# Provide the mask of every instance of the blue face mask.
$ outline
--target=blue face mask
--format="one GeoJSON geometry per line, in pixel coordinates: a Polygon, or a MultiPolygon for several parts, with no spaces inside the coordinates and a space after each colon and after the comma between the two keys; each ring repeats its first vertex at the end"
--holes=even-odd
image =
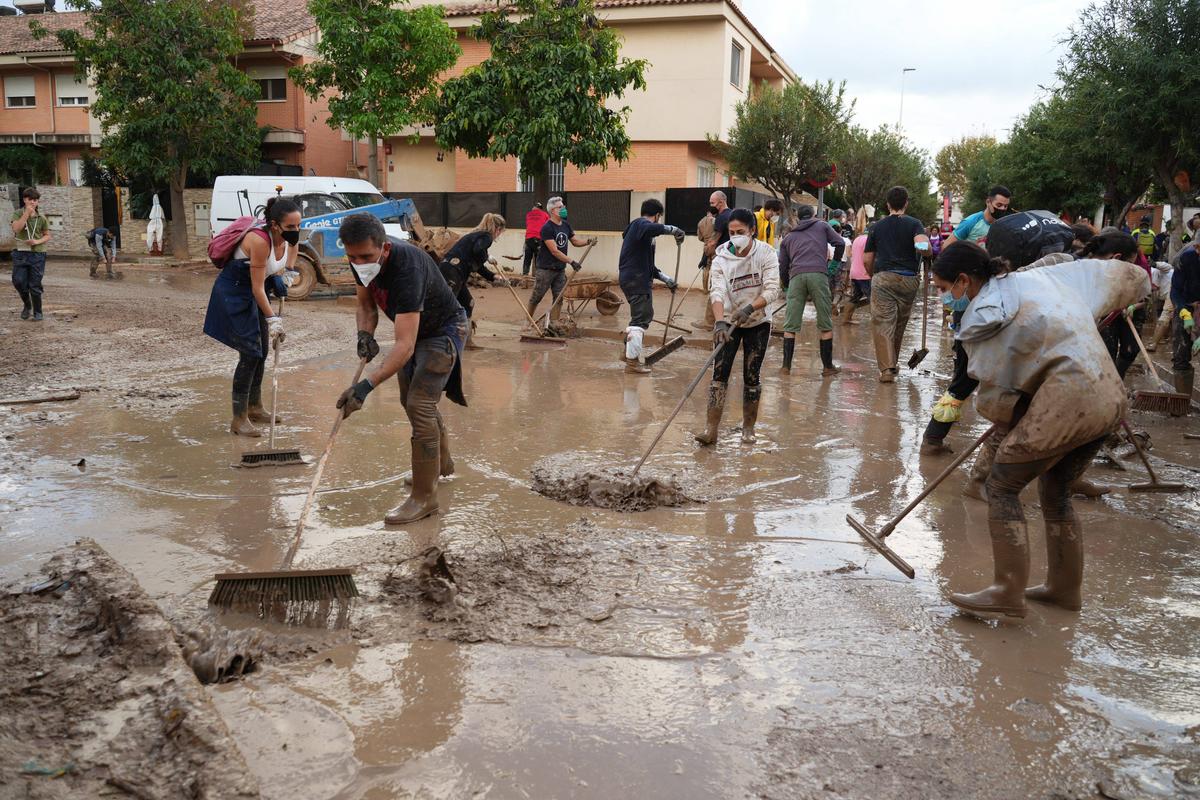
{"type": "Polygon", "coordinates": [[[953,312],[962,312],[966,310],[970,303],[970,298],[965,294],[960,298],[955,298],[951,291],[941,292],[941,299],[943,304],[953,312]]]}

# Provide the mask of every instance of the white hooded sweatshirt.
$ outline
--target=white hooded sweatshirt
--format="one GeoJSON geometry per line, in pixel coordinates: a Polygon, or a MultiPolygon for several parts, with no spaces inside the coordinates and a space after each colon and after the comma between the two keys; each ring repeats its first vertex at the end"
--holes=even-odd
{"type": "MultiPolygon", "coordinates": [[[[764,242],[754,240],[747,256],[739,256],[734,253],[729,242],[718,246],[712,262],[710,280],[710,303],[722,303],[727,321],[733,313],[762,296],[769,307],[779,296],[780,290],[778,257],[776,251],[764,242]]],[[[757,309],[741,327],[748,328],[760,325],[767,320],[764,309],[757,309]]]]}

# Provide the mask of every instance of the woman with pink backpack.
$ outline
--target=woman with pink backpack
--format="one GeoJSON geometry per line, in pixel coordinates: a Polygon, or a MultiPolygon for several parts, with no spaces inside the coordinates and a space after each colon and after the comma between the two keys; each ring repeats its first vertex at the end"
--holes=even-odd
{"type": "Polygon", "coordinates": [[[245,219],[238,220],[214,239],[209,248],[209,255],[221,271],[212,289],[203,330],[206,334],[239,352],[239,360],[234,372],[232,392],[233,415],[229,432],[242,436],[259,437],[263,433],[253,424],[271,422],[270,414],[262,407],[261,388],[268,349],[284,339],[282,319],[271,306],[267,289],[282,298],[287,295],[285,271],[294,266],[297,257],[301,218],[300,206],[291,199],[271,197],[265,207],[265,222],[245,219]]]}

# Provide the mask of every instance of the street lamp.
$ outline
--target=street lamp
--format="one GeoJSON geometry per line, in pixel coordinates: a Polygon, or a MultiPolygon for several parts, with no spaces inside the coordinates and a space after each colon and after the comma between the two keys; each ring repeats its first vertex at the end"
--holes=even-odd
{"type": "Polygon", "coordinates": [[[902,75],[900,101],[900,110],[898,124],[898,129],[902,128],[904,102],[905,80],[907,73],[916,71],[916,68],[909,68],[907,67],[902,69],[902,75]]]}

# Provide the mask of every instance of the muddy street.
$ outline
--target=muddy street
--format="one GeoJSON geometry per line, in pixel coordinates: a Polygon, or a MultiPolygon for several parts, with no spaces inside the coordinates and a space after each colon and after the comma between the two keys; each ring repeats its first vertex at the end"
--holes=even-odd
{"type": "MultiPolygon", "coordinates": [[[[734,378],[718,445],[699,449],[690,434],[705,424],[701,392],[689,401],[642,470],[686,486],[687,501],[633,513],[561,502],[530,490],[537,464],[632,469],[708,354],[685,347],[642,376],[625,374],[615,340],[574,338],[565,349],[519,343],[519,310],[505,289],[477,292],[478,344],[463,357],[467,408],[443,403],[457,474],[440,485],[442,514],[399,528],[385,528],[382,515],[404,497],[410,433],[395,383],[381,387],[339,433],[297,562],[301,567],[352,566],[362,595],[347,632],[268,631],[256,645],[257,669],[238,680],[189,690],[204,725],[225,725],[236,753],[215,733],[205,770],[225,759],[246,772],[264,798],[521,797],[1171,798],[1200,796],[1200,494],[1132,494],[1124,488],[1145,478],[1137,460],[1096,461],[1087,475],[1116,489],[1102,499],[1074,501],[1085,531],[1084,611],[1078,614],[1034,603],[1021,623],[982,623],[957,614],[941,593],[978,588],[992,575],[986,504],[961,496],[965,469],[937,489],[887,540],[917,571],[906,580],[844,522],[849,513],[876,527],[898,513],[950,460],[918,457],[921,431],[952,370],[951,335],[929,320],[929,358],[889,386],[877,383],[866,314],[834,331],[839,377],[823,380],[811,320],[801,334],[791,375],[779,374],[779,339],[767,352],[756,443],[740,442],[740,377],[734,378]],[[420,586],[420,553],[435,545],[444,550],[459,588],[451,602],[434,602],[420,586]]],[[[312,475],[311,467],[235,470],[242,453],[264,444],[229,436],[229,376],[237,357],[199,333],[214,271],[127,271],[124,281],[89,281],[82,267],[48,272],[46,321],[40,329],[19,320],[12,296],[0,316],[0,394],[9,397],[74,386],[83,393],[76,402],[3,407],[0,428],[0,583],[20,589],[45,575],[44,562],[82,537],[94,539],[137,583],[180,638],[202,623],[215,572],[273,569],[286,551],[312,475]]],[[[276,445],[318,456],[355,363],[353,306],[323,299],[287,306],[276,445]]],[[[64,720],[52,757],[76,767],[58,779],[20,771],[37,754],[0,735],[0,797],[61,797],[137,757],[104,743],[121,739],[121,717],[104,727],[64,720]],[[91,738],[77,753],[60,743],[91,738]]],[[[1181,436],[1197,423],[1137,413],[1130,422],[1151,435],[1153,463],[1163,479],[1200,486],[1200,445],[1181,436]]],[[[47,670],[7,647],[0,659],[0,730],[35,705],[33,671],[47,670]]],[[[1,605],[0,635],[24,643],[33,601],[1,605]]],[[[1036,492],[1023,494],[1036,577],[1046,569],[1036,492]]],[[[988,426],[971,408],[948,442],[963,449],[988,426]]],[[[585,312],[581,325],[617,330],[629,313],[624,307],[615,319],[585,312]]],[[[36,596],[43,615],[69,600],[70,588],[36,596]]],[[[697,295],[683,311],[683,326],[703,313],[697,295]]],[[[921,338],[914,323],[902,348],[906,358],[921,338]]]]}

